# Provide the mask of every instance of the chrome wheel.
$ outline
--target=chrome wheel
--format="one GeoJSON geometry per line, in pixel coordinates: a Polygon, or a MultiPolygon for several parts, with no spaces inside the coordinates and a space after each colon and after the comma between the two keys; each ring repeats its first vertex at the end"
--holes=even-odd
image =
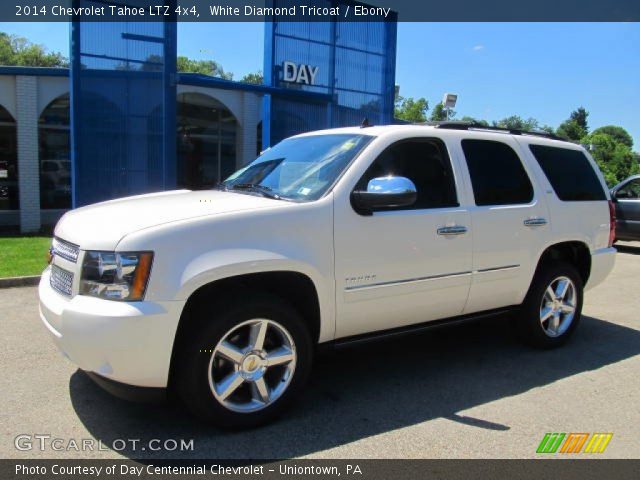
{"type": "Polygon", "coordinates": [[[232,411],[246,413],[261,410],[274,402],[285,392],[293,376],[296,365],[296,356],[295,345],[289,332],[281,325],[273,320],[263,319],[252,319],[239,324],[227,332],[218,343],[212,352],[209,363],[208,373],[211,392],[220,404],[232,411]]]}
{"type": "Polygon", "coordinates": [[[572,280],[564,275],[553,280],[546,289],[540,307],[540,322],[546,335],[550,337],[557,337],[563,334],[570,326],[574,318],[577,304],[577,295],[576,288],[572,280]]]}

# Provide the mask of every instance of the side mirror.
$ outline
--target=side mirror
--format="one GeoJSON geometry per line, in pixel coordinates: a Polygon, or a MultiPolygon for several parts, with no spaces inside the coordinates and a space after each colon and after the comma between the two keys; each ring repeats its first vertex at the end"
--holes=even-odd
{"type": "Polygon", "coordinates": [[[389,176],[375,178],[369,181],[367,187],[366,191],[357,190],[351,193],[351,198],[352,204],[359,213],[371,214],[374,210],[386,208],[401,207],[405,207],[410,206],[415,203],[417,196],[417,191],[413,182],[405,177],[397,177],[389,176]]]}

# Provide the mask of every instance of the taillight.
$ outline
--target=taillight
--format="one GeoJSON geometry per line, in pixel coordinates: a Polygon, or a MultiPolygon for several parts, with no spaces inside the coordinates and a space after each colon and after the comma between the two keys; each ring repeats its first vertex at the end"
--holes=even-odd
{"type": "Polygon", "coordinates": [[[608,201],[610,217],[610,222],[609,239],[608,246],[612,247],[615,240],[616,226],[616,219],[615,206],[613,201],[610,200],[608,201]]]}

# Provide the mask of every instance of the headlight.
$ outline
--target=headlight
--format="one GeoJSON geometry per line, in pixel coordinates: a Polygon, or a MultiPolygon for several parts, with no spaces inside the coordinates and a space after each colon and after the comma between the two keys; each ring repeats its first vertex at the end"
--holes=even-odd
{"type": "Polygon", "coordinates": [[[98,297],[111,300],[134,301],[143,300],[150,272],[154,253],[148,252],[127,252],[119,253],[109,252],[87,251],[84,257],[80,286],[80,294],[98,297]]]}

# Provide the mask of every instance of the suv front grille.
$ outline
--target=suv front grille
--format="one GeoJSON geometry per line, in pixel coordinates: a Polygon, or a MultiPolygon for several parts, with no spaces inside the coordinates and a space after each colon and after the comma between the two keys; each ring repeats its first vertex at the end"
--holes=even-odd
{"type": "Polygon", "coordinates": [[[74,277],[73,273],[66,271],[55,265],[52,265],[51,269],[50,282],[51,287],[55,290],[67,296],[71,296],[72,292],[73,279],[74,277]]]}
{"type": "Polygon", "coordinates": [[[76,264],[79,253],[79,248],[78,246],[54,237],[52,243],[52,253],[76,264]]]}

